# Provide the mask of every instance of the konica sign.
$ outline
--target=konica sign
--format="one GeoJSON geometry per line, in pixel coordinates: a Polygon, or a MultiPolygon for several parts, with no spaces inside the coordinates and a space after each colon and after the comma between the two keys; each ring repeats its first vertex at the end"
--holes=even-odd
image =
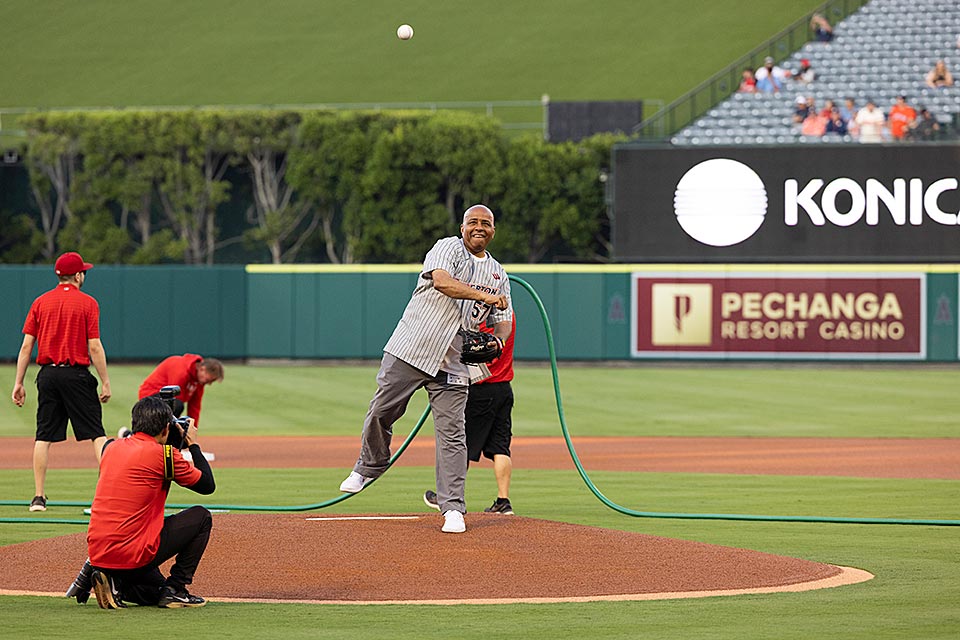
{"type": "Polygon", "coordinates": [[[718,262],[958,262],[960,253],[960,146],[908,145],[884,146],[852,145],[734,148],[651,148],[625,145],[614,150],[614,215],[613,236],[616,258],[621,261],[718,262]]]}

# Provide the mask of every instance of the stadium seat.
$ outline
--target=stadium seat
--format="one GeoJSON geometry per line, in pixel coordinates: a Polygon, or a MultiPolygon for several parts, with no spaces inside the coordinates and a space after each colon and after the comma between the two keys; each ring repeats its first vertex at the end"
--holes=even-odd
{"type": "Polygon", "coordinates": [[[796,95],[813,96],[819,107],[829,98],[839,103],[846,97],[854,97],[860,107],[870,98],[884,111],[888,111],[897,94],[906,93],[913,105],[928,107],[941,122],[950,123],[960,110],[960,88],[932,90],[925,86],[923,77],[938,59],[946,59],[956,75],[960,75],[960,53],[957,49],[957,37],[960,32],[960,4],[926,0],[874,0],[835,25],[835,39],[830,43],[808,42],[781,64],[786,70],[797,71],[803,58],[809,58],[817,75],[816,81],[806,86],[792,83],[780,94],[734,94],[673,138],[685,144],[780,144],[794,142],[809,144],[856,142],[849,136],[808,137],[799,135],[799,126],[791,119],[796,95]]]}

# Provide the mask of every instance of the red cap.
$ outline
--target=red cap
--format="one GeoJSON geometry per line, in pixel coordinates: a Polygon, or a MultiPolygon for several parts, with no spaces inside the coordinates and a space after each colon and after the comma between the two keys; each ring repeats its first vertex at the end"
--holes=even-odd
{"type": "Polygon", "coordinates": [[[57,260],[55,266],[55,271],[58,276],[66,276],[73,275],[90,269],[95,265],[84,262],[79,253],[73,252],[68,252],[61,255],[57,260]]]}
{"type": "Polygon", "coordinates": [[[804,65],[808,65],[810,64],[809,59],[801,59],[801,64],[804,65]]]}

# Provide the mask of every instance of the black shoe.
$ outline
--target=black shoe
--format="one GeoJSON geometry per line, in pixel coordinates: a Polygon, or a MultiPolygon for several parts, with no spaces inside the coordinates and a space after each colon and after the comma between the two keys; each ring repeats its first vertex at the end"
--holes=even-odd
{"type": "Polygon", "coordinates": [[[426,505],[430,507],[439,511],[438,497],[436,493],[431,490],[427,490],[423,495],[423,500],[426,505]]]}
{"type": "Polygon", "coordinates": [[[113,578],[100,570],[94,569],[91,576],[93,588],[98,604],[101,609],[114,609],[127,608],[123,602],[119,591],[113,578]]]}
{"type": "Polygon", "coordinates": [[[498,497],[491,506],[484,510],[485,513],[489,513],[503,515],[515,515],[509,499],[501,498],[498,497]]]}
{"type": "Polygon", "coordinates": [[[46,511],[46,496],[38,495],[33,498],[29,507],[29,511],[33,512],[38,511],[46,511]]]}
{"type": "Polygon", "coordinates": [[[92,569],[89,558],[84,563],[78,575],[65,594],[66,597],[75,597],[79,604],[84,604],[88,601],[93,584],[92,581],[92,569]]]}
{"type": "Polygon", "coordinates": [[[204,606],[206,602],[203,598],[190,594],[184,586],[177,590],[169,585],[165,585],[161,591],[158,607],[165,608],[200,607],[204,606]]]}

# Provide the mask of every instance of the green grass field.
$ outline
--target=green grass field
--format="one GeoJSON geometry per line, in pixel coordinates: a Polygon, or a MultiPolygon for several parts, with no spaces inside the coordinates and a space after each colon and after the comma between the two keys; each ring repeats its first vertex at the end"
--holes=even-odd
{"type": "MultiPolygon", "coordinates": [[[[730,366],[560,367],[559,377],[568,426],[573,435],[655,436],[958,437],[960,368],[914,366],[896,367],[787,365],[747,367],[730,366]]],[[[203,429],[213,435],[358,435],[366,408],[375,389],[376,366],[240,366],[227,364],[225,381],[206,388],[203,429]]],[[[514,419],[520,436],[560,435],[550,367],[518,362],[514,419]]],[[[110,373],[114,397],[104,408],[104,423],[113,429],[127,424],[139,385],[153,365],[111,365],[110,373]]],[[[28,404],[20,410],[9,402],[0,403],[0,436],[34,435],[36,391],[32,383],[38,368],[32,364],[27,375],[28,404]]],[[[427,402],[417,395],[396,433],[409,433],[427,402]]],[[[13,381],[14,366],[0,364],[0,380],[13,381]]]]}
{"type": "Polygon", "coordinates": [[[0,67],[0,107],[244,104],[539,100],[543,93],[556,100],[673,99],[822,3],[818,0],[766,0],[763,11],[749,11],[737,0],[667,3],[654,0],[566,0],[457,2],[369,0],[352,4],[327,0],[208,0],[194,4],[173,0],[86,1],[0,2],[0,38],[4,43],[4,60],[0,67]],[[417,32],[411,42],[398,41],[394,30],[405,21],[417,32]]]}
{"type": "MultiPolygon", "coordinates": [[[[512,493],[514,505],[522,515],[746,548],[868,569],[878,577],[861,585],[797,594],[759,595],[671,601],[441,608],[436,606],[336,606],[213,604],[200,610],[169,612],[149,609],[107,612],[60,598],[0,597],[0,619],[5,637],[84,638],[152,638],[186,619],[191,633],[214,637],[355,638],[479,638],[501,633],[527,638],[818,638],[954,638],[960,631],[960,582],[956,581],[960,529],[953,527],[641,519],[619,515],[595,500],[574,471],[538,471],[516,468],[512,493]]],[[[560,377],[568,422],[575,441],[578,435],[705,435],[891,437],[957,437],[959,370],[950,367],[732,366],[561,368],[560,377]]],[[[626,507],[648,511],[938,519],[960,519],[960,481],[700,474],[595,472],[590,474],[604,494],[626,507]]],[[[216,434],[357,434],[373,385],[375,367],[289,367],[228,365],[226,382],[208,389],[203,427],[216,434]]],[[[341,469],[224,469],[217,471],[218,489],[210,503],[297,505],[331,498],[351,461],[341,469]]],[[[345,513],[422,511],[419,494],[432,482],[433,469],[400,466],[366,492],[328,510],[345,513]]],[[[529,365],[517,367],[515,429],[517,436],[559,434],[548,368],[529,365]]],[[[92,469],[52,469],[47,482],[59,500],[89,500],[97,473],[92,469]]],[[[108,406],[108,422],[122,419],[148,366],[114,365],[110,371],[116,395],[108,406]]],[[[77,525],[40,524],[0,524],[0,545],[82,531],[77,525]]],[[[0,402],[0,436],[32,435],[34,409],[0,402]]],[[[4,498],[23,499],[33,490],[29,471],[0,469],[4,498]]],[[[489,468],[476,468],[468,474],[468,504],[485,503],[495,488],[489,468]]],[[[397,435],[408,433],[422,410],[422,400],[412,405],[397,435]]],[[[79,509],[51,508],[43,517],[83,517],[79,509]]],[[[194,502],[195,494],[175,488],[170,502],[194,502]]],[[[26,517],[24,507],[0,507],[0,517],[26,517]]],[[[4,366],[0,378],[13,379],[12,367],[4,366]]]]}

